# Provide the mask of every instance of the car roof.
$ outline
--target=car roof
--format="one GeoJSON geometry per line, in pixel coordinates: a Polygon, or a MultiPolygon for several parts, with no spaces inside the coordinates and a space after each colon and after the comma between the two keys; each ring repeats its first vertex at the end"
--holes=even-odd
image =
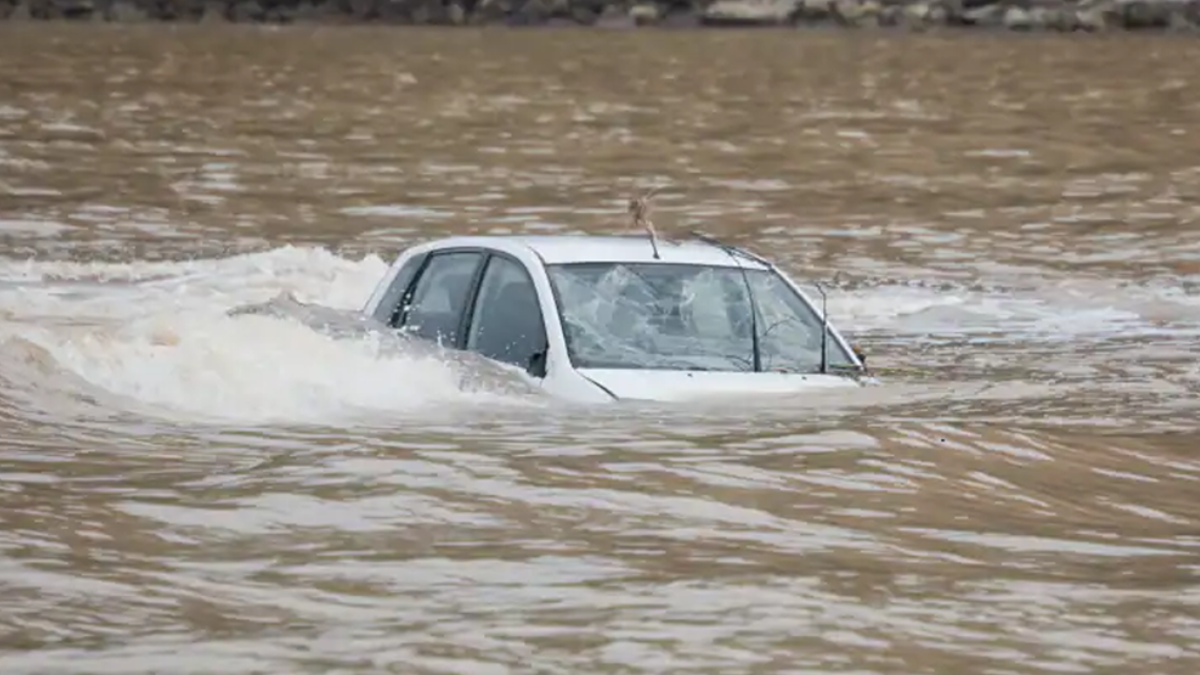
{"type": "Polygon", "coordinates": [[[764,265],[743,257],[734,258],[718,247],[699,240],[684,240],[658,239],[660,258],[656,261],[649,237],[643,234],[633,235],[494,235],[449,237],[428,243],[437,247],[456,246],[488,247],[510,252],[517,248],[523,247],[533,251],[547,264],[595,262],[637,262],[667,264],[688,264],[727,267],[734,267],[740,264],[749,269],[764,269],[764,265]]]}

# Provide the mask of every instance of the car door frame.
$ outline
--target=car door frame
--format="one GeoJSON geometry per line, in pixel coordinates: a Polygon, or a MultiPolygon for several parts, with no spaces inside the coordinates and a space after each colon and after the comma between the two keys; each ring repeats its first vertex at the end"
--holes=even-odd
{"type": "Polygon", "coordinates": [[[524,275],[534,293],[542,331],[541,338],[541,350],[533,355],[541,354],[540,362],[536,366],[526,363],[522,370],[538,380],[543,380],[549,375],[549,360],[551,349],[550,327],[544,307],[543,296],[535,278],[534,272],[527,263],[511,253],[494,248],[477,247],[484,252],[484,257],[472,280],[468,293],[463,316],[459,326],[460,350],[469,351],[466,347],[483,281],[493,259],[500,258],[516,265],[524,275]]]}
{"type": "MultiPolygon", "coordinates": [[[[457,253],[476,253],[481,256],[471,275],[463,305],[452,341],[446,341],[446,346],[459,351],[468,351],[466,345],[482,284],[483,278],[493,258],[502,258],[517,265],[525,275],[537,298],[537,305],[542,327],[542,357],[539,365],[530,372],[531,365],[522,369],[532,377],[543,380],[548,376],[551,346],[550,326],[546,314],[541,290],[538,286],[534,272],[527,263],[511,253],[487,246],[471,245],[455,245],[436,248],[416,254],[397,270],[396,277],[403,271],[403,267],[417,260],[417,267],[398,298],[396,306],[390,310],[386,324],[394,330],[402,330],[410,310],[410,303],[418,285],[425,275],[432,260],[441,255],[457,253]]],[[[379,303],[393,290],[390,284],[379,303]]],[[[378,316],[383,304],[377,304],[374,315],[378,316]]]]}
{"type": "Polygon", "coordinates": [[[372,318],[390,328],[394,328],[399,314],[410,300],[415,286],[414,282],[424,273],[431,251],[410,254],[391,267],[385,279],[386,285],[381,283],[362,310],[372,318]],[[389,301],[399,284],[403,286],[393,300],[389,301]],[[406,272],[411,268],[411,275],[406,272]],[[407,278],[402,278],[406,273],[407,278]]]}

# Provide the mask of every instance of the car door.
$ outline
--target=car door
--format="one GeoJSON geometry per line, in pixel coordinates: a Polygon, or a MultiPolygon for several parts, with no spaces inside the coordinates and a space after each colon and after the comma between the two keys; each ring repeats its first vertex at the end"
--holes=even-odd
{"type": "Polygon", "coordinates": [[[529,272],[521,262],[502,254],[492,254],[486,263],[467,328],[466,349],[491,359],[516,366],[536,377],[544,377],[548,341],[538,293],[529,272]]]}
{"type": "Polygon", "coordinates": [[[463,319],[483,255],[480,251],[459,251],[433,252],[421,270],[409,295],[408,301],[401,306],[394,325],[406,333],[457,349],[461,343],[461,330],[463,319]]]}

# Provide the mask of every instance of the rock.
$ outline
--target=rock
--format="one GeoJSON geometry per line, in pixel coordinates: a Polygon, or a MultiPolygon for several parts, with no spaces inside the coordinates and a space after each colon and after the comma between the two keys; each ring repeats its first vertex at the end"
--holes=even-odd
{"type": "Polygon", "coordinates": [[[26,21],[32,19],[33,17],[27,2],[23,1],[19,1],[14,5],[12,6],[5,18],[12,21],[26,21]]]}
{"type": "Polygon", "coordinates": [[[1171,28],[1176,31],[1193,31],[1200,30],[1200,0],[1193,0],[1193,1],[1185,3],[1173,13],[1171,28]]]}
{"type": "Polygon", "coordinates": [[[514,3],[514,10],[509,18],[510,25],[544,25],[552,19],[569,16],[569,5],[567,0],[525,0],[514,3]]]}
{"type": "Polygon", "coordinates": [[[69,20],[90,20],[95,10],[95,6],[92,0],[49,0],[45,3],[46,7],[46,17],[54,17],[69,20]]]}
{"type": "Polygon", "coordinates": [[[1181,12],[1190,3],[1180,2],[1176,0],[1118,0],[1118,6],[1121,10],[1124,27],[1128,29],[1164,29],[1171,26],[1173,15],[1181,12]]]}
{"type": "Polygon", "coordinates": [[[344,13],[338,9],[333,2],[304,2],[292,9],[291,15],[293,22],[308,23],[316,23],[329,22],[344,17],[344,13]]]}
{"type": "Polygon", "coordinates": [[[660,27],[675,28],[695,28],[700,26],[701,17],[697,12],[686,9],[678,11],[673,11],[669,12],[659,20],[657,25],[660,27]]]}
{"type": "Polygon", "coordinates": [[[1033,27],[1033,22],[1029,12],[1019,7],[1013,6],[1004,11],[1003,22],[1006,28],[1010,30],[1022,31],[1029,30],[1033,27]]]}
{"type": "MultiPolygon", "coordinates": [[[[402,0],[394,12],[391,20],[407,24],[442,26],[462,25],[466,20],[465,10],[456,2],[443,2],[439,0],[402,0]]],[[[541,20],[542,14],[530,14],[530,21],[537,22],[541,20]]]]}
{"type": "MultiPolygon", "coordinates": [[[[595,24],[598,18],[599,14],[592,6],[588,5],[573,4],[570,9],[569,17],[565,17],[561,20],[568,22],[574,26],[591,26],[595,24]]],[[[466,16],[470,17],[469,12],[466,16]]]]}
{"type": "Polygon", "coordinates": [[[57,17],[52,17],[47,15],[47,3],[43,0],[18,0],[18,5],[16,9],[13,13],[13,18],[17,20],[44,20],[57,17]]]}
{"type": "Polygon", "coordinates": [[[865,0],[860,6],[859,24],[868,24],[878,26],[884,5],[878,0],[865,0]]]}
{"type": "Polygon", "coordinates": [[[935,3],[929,7],[928,11],[925,18],[925,24],[932,26],[943,26],[948,23],[950,16],[950,12],[946,6],[940,3],[935,3]]]}
{"type": "Polygon", "coordinates": [[[242,0],[231,4],[229,19],[235,22],[258,22],[265,18],[266,11],[257,0],[242,0]]]}
{"type": "Polygon", "coordinates": [[[851,0],[845,3],[839,3],[832,0],[799,0],[795,8],[795,15],[797,19],[806,23],[816,23],[828,20],[838,14],[838,4],[857,5],[857,0],[851,0]]]}
{"type": "Polygon", "coordinates": [[[628,14],[630,19],[638,26],[649,25],[657,23],[660,18],[660,11],[656,5],[647,3],[641,3],[635,5],[629,9],[628,14]]]}
{"type": "Polygon", "coordinates": [[[434,25],[596,26],[603,28],[723,26],[777,26],[801,23],[849,27],[900,26],[919,31],[940,26],[1001,27],[1016,31],[1086,31],[1127,30],[1180,32],[1200,30],[1200,0],[0,0],[0,20],[177,21],[279,23],[314,21],[325,23],[384,23],[434,25]]]}
{"type": "Polygon", "coordinates": [[[889,4],[890,0],[836,0],[833,4],[833,14],[840,24],[855,27],[867,27],[894,26],[898,24],[897,15],[893,13],[899,9],[897,5],[889,4]]]}
{"type": "Polygon", "coordinates": [[[899,20],[902,25],[914,31],[923,31],[928,26],[931,6],[925,2],[917,1],[903,6],[899,20]]]}
{"type": "Polygon", "coordinates": [[[504,0],[478,0],[470,17],[467,23],[485,25],[502,21],[508,14],[511,9],[509,3],[504,0]]]}
{"type": "Polygon", "coordinates": [[[991,4],[964,10],[963,17],[964,22],[970,25],[985,27],[996,27],[1002,25],[1006,8],[998,4],[991,4]]]}
{"type": "Polygon", "coordinates": [[[885,4],[879,14],[878,21],[881,26],[898,26],[904,22],[904,6],[895,4],[885,4]]]}
{"type": "Polygon", "coordinates": [[[621,11],[619,7],[612,5],[607,5],[593,24],[598,27],[605,28],[631,28],[637,26],[634,20],[630,13],[621,11]]]}
{"type": "Polygon", "coordinates": [[[201,23],[224,23],[228,22],[228,17],[225,12],[225,5],[217,0],[209,0],[204,7],[203,13],[200,19],[201,23]]]}
{"type": "Polygon", "coordinates": [[[962,18],[965,11],[965,4],[967,0],[938,0],[938,4],[945,13],[945,24],[962,25],[962,18]]]}
{"type": "Polygon", "coordinates": [[[106,20],[110,22],[123,23],[136,23],[145,21],[150,18],[147,14],[137,3],[132,0],[115,0],[105,8],[104,15],[106,20]]]}
{"type": "Polygon", "coordinates": [[[702,13],[701,24],[713,26],[779,26],[792,22],[799,11],[799,0],[717,0],[702,13]]]}
{"type": "Polygon", "coordinates": [[[836,0],[833,4],[833,14],[840,24],[851,27],[879,26],[879,18],[882,8],[882,3],[877,0],[836,0]]]}
{"type": "MultiPolygon", "coordinates": [[[[390,25],[400,25],[421,24],[436,20],[437,13],[428,11],[424,2],[417,0],[350,0],[351,14],[360,22],[377,22],[390,25]]],[[[316,0],[328,5],[331,0],[316,0]]],[[[256,0],[260,2],[270,2],[273,0],[256,0]]],[[[232,0],[239,3],[248,0],[232,0]]]]}
{"type": "Polygon", "coordinates": [[[1075,14],[1076,24],[1083,30],[1091,32],[1104,31],[1117,27],[1120,21],[1120,13],[1115,3],[1111,0],[1084,0],[1076,9],[1075,14]]]}
{"type": "Polygon", "coordinates": [[[1053,11],[1053,20],[1050,27],[1061,32],[1073,32],[1079,29],[1078,21],[1075,13],[1068,6],[1062,6],[1053,11]]]}
{"type": "Polygon", "coordinates": [[[1028,10],[1029,29],[1034,30],[1044,30],[1047,26],[1048,12],[1047,8],[1034,6],[1028,10]]]}

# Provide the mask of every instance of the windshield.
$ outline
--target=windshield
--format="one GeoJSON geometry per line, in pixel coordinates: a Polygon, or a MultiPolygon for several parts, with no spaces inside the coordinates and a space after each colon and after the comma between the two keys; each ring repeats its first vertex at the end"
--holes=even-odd
{"type": "MultiPolygon", "coordinates": [[[[750,304],[746,291],[747,282],[758,308],[757,323],[762,371],[816,372],[820,364],[821,323],[817,314],[773,271],[745,269],[745,281],[739,268],[657,263],[575,263],[546,266],[557,299],[570,356],[575,367],[744,371],[754,370],[750,304]]],[[[829,367],[852,366],[850,358],[831,335],[827,346],[829,367]]]]}

